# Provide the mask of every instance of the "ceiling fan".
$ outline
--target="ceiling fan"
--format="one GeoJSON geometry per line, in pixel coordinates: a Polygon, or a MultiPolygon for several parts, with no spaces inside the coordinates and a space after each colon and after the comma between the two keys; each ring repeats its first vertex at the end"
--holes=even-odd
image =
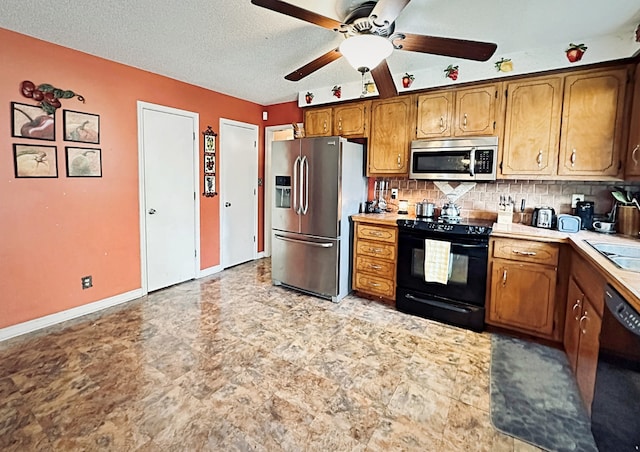
{"type": "Polygon", "coordinates": [[[492,43],[405,33],[395,31],[395,20],[411,0],[390,0],[366,1],[352,9],[342,22],[324,16],[280,0],[251,0],[252,4],[311,23],[341,33],[345,36],[345,41],[337,48],[331,50],[285,76],[287,80],[298,81],[344,55],[352,66],[363,74],[370,70],[381,99],[397,95],[397,90],[392,78],[386,59],[394,49],[440,55],[479,61],[487,61],[497,49],[497,45],[492,43]]]}

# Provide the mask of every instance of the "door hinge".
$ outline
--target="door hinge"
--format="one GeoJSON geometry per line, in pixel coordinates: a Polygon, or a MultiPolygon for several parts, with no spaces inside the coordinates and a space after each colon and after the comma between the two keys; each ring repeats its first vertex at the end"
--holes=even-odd
{"type": "Polygon", "coordinates": [[[501,161],[499,165],[500,171],[502,171],[503,167],[503,161],[501,161]]]}
{"type": "Polygon", "coordinates": [[[257,193],[255,187],[254,190],[254,195],[258,194],[257,193]]]}
{"type": "Polygon", "coordinates": [[[193,193],[194,198],[194,202],[196,199],[196,192],[193,193]]]}
{"type": "Polygon", "coordinates": [[[256,238],[254,234],[253,238],[254,244],[256,242],[256,238]]]}
{"type": "Polygon", "coordinates": [[[506,99],[508,96],[508,89],[505,89],[505,95],[504,93],[506,99]]]}
{"type": "Polygon", "coordinates": [[[194,257],[197,257],[197,250],[194,250],[194,257]]]}
{"type": "Polygon", "coordinates": [[[196,135],[194,131],[193,133],[193,139],[195,142],[196,139],[196,135]]]}
{"type": "Polygon", "coordinates": [[[254,147],[257,147],[257,141],[254,141],[254,147]]]}
{"type": "Polygon", "coordinates": [[[495,93],[495,97],[497,100],[498,96],[498,90],[496,90],[495,93]]]}

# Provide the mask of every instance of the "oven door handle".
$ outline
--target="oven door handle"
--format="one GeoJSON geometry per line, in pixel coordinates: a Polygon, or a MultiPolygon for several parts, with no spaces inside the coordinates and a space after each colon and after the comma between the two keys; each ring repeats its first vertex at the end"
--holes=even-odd
{"type": "Polygon", "coordinates": [[[488,244],[481,244],[471,245],[465,244],[451,243],[451,246],[454,247],[473,248],[488,248],[488,244]]]}
{"type": "Polygon", "coordinates": [[[432,306],[441,308],[461,313],[467,313],[471,312],[471,309],[458,307],[458,306],[435,300],[429,300],[417,297],[410,294],[405,294],[405,298],[427,304],[432,306]]]}

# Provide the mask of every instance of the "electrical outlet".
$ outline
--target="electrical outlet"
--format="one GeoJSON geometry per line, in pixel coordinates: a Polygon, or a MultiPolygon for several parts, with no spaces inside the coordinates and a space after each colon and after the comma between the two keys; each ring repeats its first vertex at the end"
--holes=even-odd
{"type": "Polygon", "coordinates": [[[577,202],[586,200],[584,194],[572,194],[571,201],[571,206],[572,208],[576,208],[577,206],[577,202]]]}
{"type": "Polygon", "coordinates": [[[88,276],[81,277],[81,279],[82,289],[84,290],[92,287],[92,276],[90,275],[88,276]]]}
{"type": "Polygon", "coordinates": [[[396,188],[392,188],[391,191],[391,198],[393,199],[397,199],[399,190],[396,188]]]}

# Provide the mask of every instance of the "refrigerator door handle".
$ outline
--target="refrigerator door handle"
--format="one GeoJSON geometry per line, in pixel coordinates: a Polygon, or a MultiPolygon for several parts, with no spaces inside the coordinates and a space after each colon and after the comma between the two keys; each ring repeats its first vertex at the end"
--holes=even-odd
{"type": "Polygon", "coordinates": [[[292,173],[293,171],[293,208],[295,212],[299,215],[301,210],[300,206],[298,204],[298,177],[299,169],[298,171],[300,160],[300,155],[295,160],[293,166],[292,173]]]}
{"type": "MultiPolygon", "coordinates": [[[[304,195],[304,206],[302,209],[302,214],[306,215],[308,211],[309,205],[309,189],[308,185],[309,181],[309,164],[308,160],[306,156],[303,156],[300,167],[304,167],[304,181],[303,185],[304,195]]],[[[301,196],[301,203],[302,201],[302,194],[301,196]]]]}
{"type": "Polygon", "coordinates": [[[333,243],[327,242],[323,243],[315,242],[311,242],[303,240],[295,239],[287,237],[277,234],[275,234],[275,237],[280,240],[303,244],[311,246],[325,248],[329,248],[333,247],[333,243]]]}

